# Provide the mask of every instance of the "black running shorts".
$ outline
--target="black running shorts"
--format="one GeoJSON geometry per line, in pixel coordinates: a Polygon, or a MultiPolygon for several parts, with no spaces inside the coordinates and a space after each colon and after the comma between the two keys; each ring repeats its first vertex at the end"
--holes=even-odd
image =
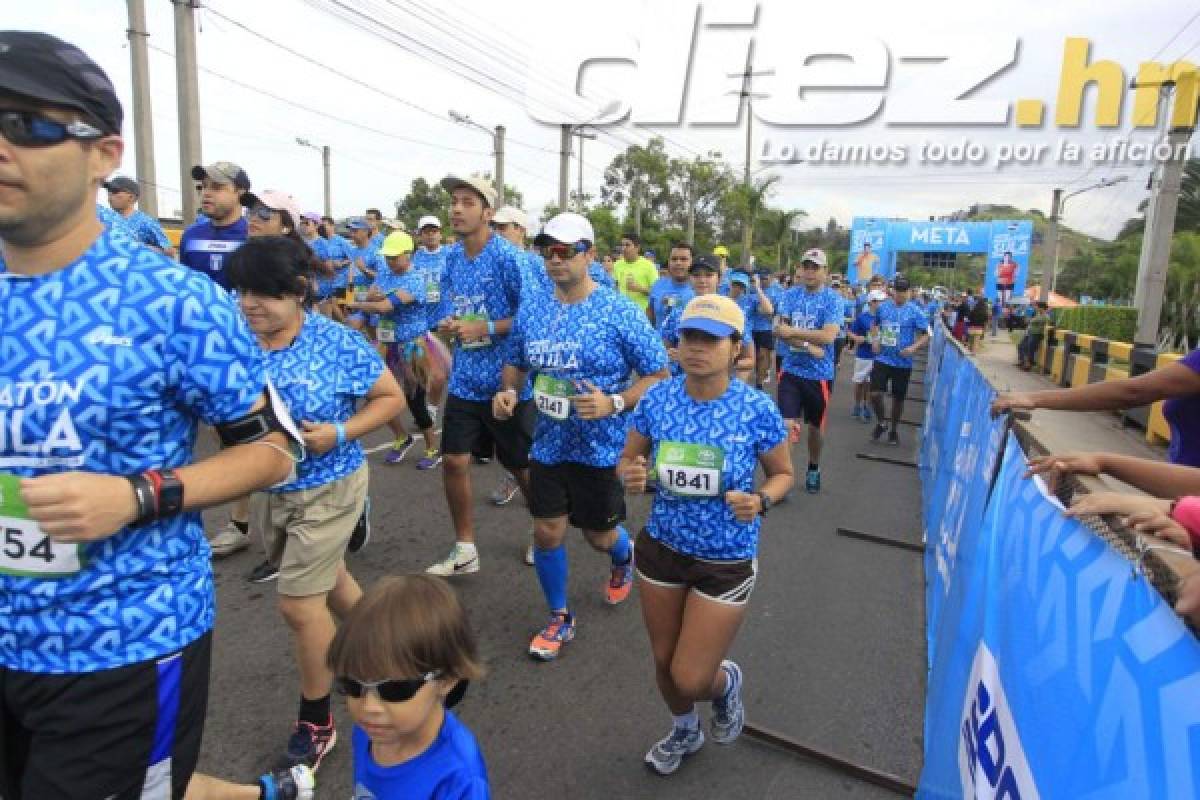
{"type": "Polygon", "coordinates": [[[888,390],[890,384],[891,395],[896,399],[901,401],[906,399],[909,382],[911,377],[912,369],[898,367],[882,363],[876,358],[871,373],[871,391],[875,393],[882,393],[888,390]]]}
{"type": "Polygon", "coordinates": [[[0,668],[0,796],[6,800],[68,800],[96,798],[168,800],[182,798],[197,763],[206,712],[211,654],[210,632],[172,655],[123,667],[90,673],[60,675],[32,673],[0,668]]]}
{"type": "Polygon", "coordinates": [[[491,402],[475,402],[448,395],[445,409],[441,445],[443,454],[451,455],[472,453],[480,437],[485,431],[491,435],[495,442],[497,459],[508,469],[526,469],[529,465],[529,456],[536,412],[531,401],[518,402],[512,418],[500,421],[492,413],[491,402]]]}
{"type": "Polygon", "coordinates": [[[566,515],[570,525],[586,531],[605,532],[612,530],[626,518],[624,486],[616,476],[615,468],[604,468],[566,462],[555,465],[545,465],[533,459],[530,466],[531,495],[529,499],[530,515],[538,519],[556,518],[566,515]]]}

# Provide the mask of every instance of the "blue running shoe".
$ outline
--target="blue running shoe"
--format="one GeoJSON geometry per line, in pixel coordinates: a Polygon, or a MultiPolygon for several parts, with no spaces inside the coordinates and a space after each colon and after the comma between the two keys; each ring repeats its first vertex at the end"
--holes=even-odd
{"type": "Polygon", "coordinates": [[[745,724],[745,710],[741,699],[742,673],[739,666],[733,660],[723,660],[721,667],[726,673],[728,683],[724,697],[712,701],[713,716],[710,721],[711,739],[718,744],[731,744],[740,734],[745,724]]]}
{"type": "Polygon", "coordinates": [[[861,406],[856,405],[852,408],[851,415],[850,413],[851,418],[860,418],[862,411],[861,406]]]}
{"type": "Polygon", "coordinates": [[[645,763],[661,775],[669,775],[676,771],[681,764],[684,756],[697,752],[704,745],[704,735],[699,728],[692,729],[673,727],[672,732],[655,744],[645,756],[645,763]]]}
{"type": "Polygon", "coordinates": [[[815,494],[819,492],[821,487],[821,479],[819,469],[809,469],[806,474],[805,488],[808,493],[815,494]]]}

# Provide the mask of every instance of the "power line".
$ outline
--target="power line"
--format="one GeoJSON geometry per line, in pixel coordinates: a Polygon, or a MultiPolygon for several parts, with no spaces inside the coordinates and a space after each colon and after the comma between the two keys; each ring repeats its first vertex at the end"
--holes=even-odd
{"type": "Polygon", "coordinates": [[[1153,61],[1185,30],[1198,18],[1200,18],[1200,11],[1196,11],[1198,12],[1188,19],[1181,28],[1176,31],[1174,35],[1151,56],[1147,61],[1153,61]]]}
{"type": "MultiPolygon", "coordinates": [[[[331,120],[381,136],[422,146],[443,150],[477,155],[486,151],[463,149],[403,136],[359,123],[295,101],[251,85],[201,65],[199,70],[247,90],[270,98],[282,103],[331,120]]],[[[149,48],[174,59],[174,54],[169,51],[152,44],[148,44],[149,48]]]]}

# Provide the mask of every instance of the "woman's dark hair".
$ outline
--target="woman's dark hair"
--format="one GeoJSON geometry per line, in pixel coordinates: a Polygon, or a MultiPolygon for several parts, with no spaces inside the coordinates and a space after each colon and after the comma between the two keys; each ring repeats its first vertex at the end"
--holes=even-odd
{"type": "Polygon", "coordinates": [[[226,269],[227,276],[231,286],[236,289],[278,298],[288,295],[302,296],[306,307],[311,304],[313,296],[313,254],[307,245],[293,236],[270,235],[250,238],[230,256],[226,269]]]}

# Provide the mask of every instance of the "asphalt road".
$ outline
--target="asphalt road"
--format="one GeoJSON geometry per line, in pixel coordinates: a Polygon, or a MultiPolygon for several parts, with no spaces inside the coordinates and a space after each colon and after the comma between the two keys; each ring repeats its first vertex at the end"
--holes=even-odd
{"type": "MultiPolygon", "coordinates": [[[[761,541],[759,582],[732,655],[743,665],[749,720],[804,743],[915,783],[920,769],[925,670],[923,571],[919,553],[836,535],[838,527],[920,543],[920,489],[916,469],[860,459],[857,452],[914,460],[918,427],[902,426],[900,448],[868,443],[870,427],[850,418],[849,353],[833,397],[823,464],[824,490],[814,497],[800,489],[768,516],[761,541]]],[[[521,561],[531,522],[522,502],[494,509],[485,498],[502,474],[495,464],[472,468],[482,572],[454,580],[471,616],[489,673],[466,697],[459,714],[481,742],[496,798],[738,798],[742,800],[896,797],[894,793],[745,737],[729,747],[708,744],[671,777],[653,775],[642,763],[643,754],[671,725],[658,696],[636,591],[622,607],[609,608],[601,600],[607,561],[578,538],[570,541],[571,599],[579,617],[579,634],[556,663],[537,663],[526,655],[529,640],[544,621],[545,609],[534,572],[521,561]]],[[[293,722],[299,689],[287,631],[275,608],[274,584],[250,585],[243,576],[262,556],[252,549],[217,563],[218,615],[209,711],[200,768],[231,780],[252,781],[282,751],[293,722]]],[[[351,570],[366,587],[382,575],[420,571],[445,554],[453,538],[439,473],[416,472],[415,451],[402,466],[385,466],[380,452],[370,456],[374,530],[371,545],[350,560],[351,570]]],[[[343,738],[318,775],[318,798],[347,798],[352,794],[349,716],[335,695],[335,712],[343,738]]],[[[644,521],[650,498],[637,496],[630,501],[630,529],[644,521]]],[[[226,512],[206,514],[210,530],[225,522],[226,512]]],[[[798,445],[795,464],[802,479],[806,453],[798,445]]],[[[921,404],[910,402],[909,418],[920,418],[921,404]]],[[[387,441],[377,434],[368,446],[387,441]]]]}

